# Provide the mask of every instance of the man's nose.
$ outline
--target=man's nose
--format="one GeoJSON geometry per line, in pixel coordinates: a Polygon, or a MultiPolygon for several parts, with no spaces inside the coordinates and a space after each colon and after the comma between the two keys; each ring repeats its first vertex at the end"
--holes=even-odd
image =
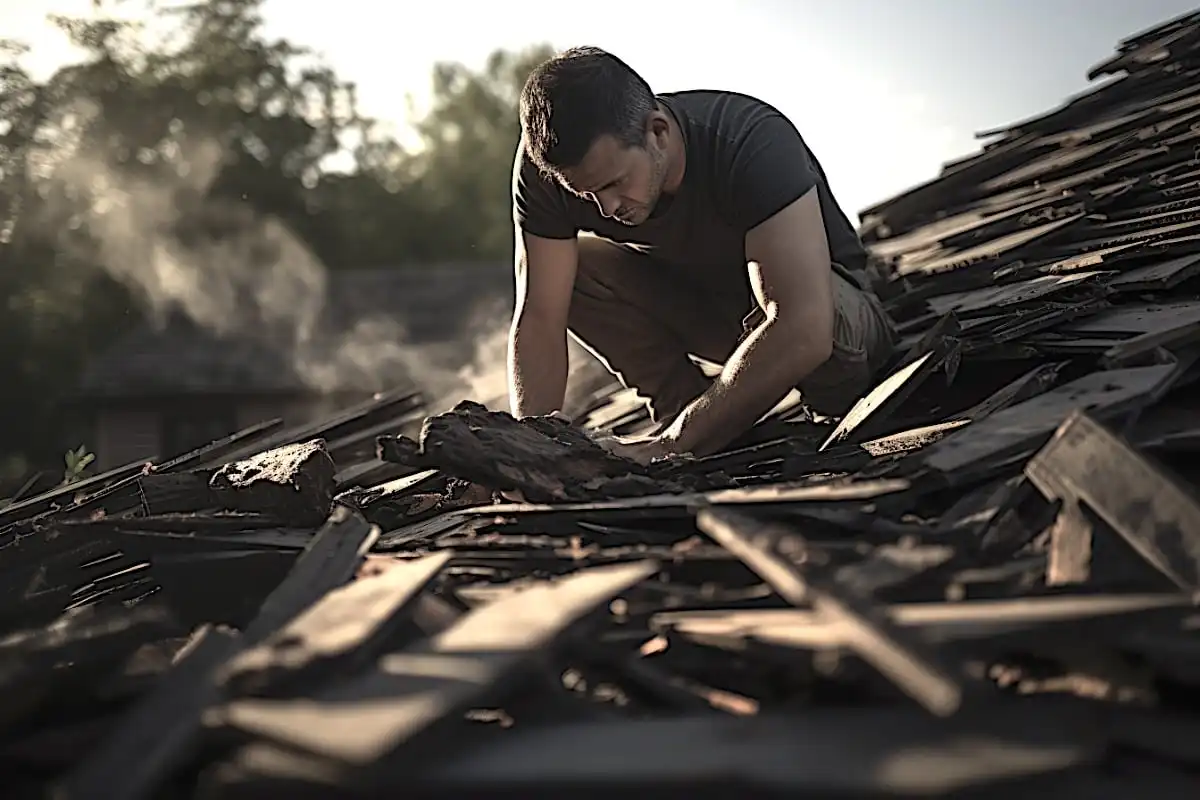
{"type": "Polygon", "coordinates": [[[620,200],[615,194],[604,193],[597,196],[597,202],[600,207],[602,215],[607,218],[614,217],[620,206],[620,200]]]}

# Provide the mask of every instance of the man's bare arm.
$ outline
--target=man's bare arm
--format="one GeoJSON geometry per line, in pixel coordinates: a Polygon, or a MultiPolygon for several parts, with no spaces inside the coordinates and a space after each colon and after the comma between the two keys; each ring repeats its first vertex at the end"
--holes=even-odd
{"type": "Polygon", "coordinates": [[[548,239],[524,233],[518,228],[515,232],[516,301],[509,340],[508,357],[508,381],[511,412],[517,417],[547,414],[561,409],[565,398],[568,367],[567,342],[567,322],[578,259],[576,239],[548,239]]]}
{"type": "Polygon", "coordinates": [[[673,450],[704,455],[720,449],[750,427],[781,400],[798,383],[829,358],[832,352],[834,316],[831,259],[817,192],[815,188],[748,232],[745,246],[753,289],[767,319],[740,344],[708,391],[685,408],[661,438],[673,450]]]}

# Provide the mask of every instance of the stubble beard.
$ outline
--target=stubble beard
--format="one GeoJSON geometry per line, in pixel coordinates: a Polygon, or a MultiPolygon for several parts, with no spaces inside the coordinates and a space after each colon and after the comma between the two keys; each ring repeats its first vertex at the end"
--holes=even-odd
{"type": "Polygon", "coordinates": [[[645,222],[653,213],[661,197],[666,174],[666,154],[659,151],[651,152],[652,166],[650,185],[650,195],[646,203],[636,208],[633,214],[633,219],[628,220],[618,217],[618,221],[622,224],[631,227],[635,227],[645,222]]]}

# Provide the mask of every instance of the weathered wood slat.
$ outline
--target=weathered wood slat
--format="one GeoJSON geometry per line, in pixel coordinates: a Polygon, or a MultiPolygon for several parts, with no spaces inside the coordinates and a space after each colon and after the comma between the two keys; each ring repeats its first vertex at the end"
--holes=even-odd
{"type": "Polygon", "coordinates": [[[243,639],[252,644],[259,643],[309,607],[329,591],[346,583],[355,572],[366,553],[378,538],[379,530],[365,521],[362,517],[344,508],[335,507],[329,519],[298,559],[287,579],[268,597],[258,615],[245,631],[243,639]]]}
{"type": "MultiPolygon", "coordinates": [[[[1132,615],[1155,610],[1190,606],[1190,599],[1183,594],[1061,596],[999,600],[977,600],[940,603],[903,603],[888,605],[883,610],[892,623],[902,627],[920,628],[927,639],[956,641],[987,638],[1013,629],[1068,624],[1093,618],[1132,615]]],[[[654,627],[697,636],[731,636],[753,638],[789,646],[818,649],[848,646],[852,643],[836,620],[815,611],[803,609],[766,609],[762,610],[666,612],[655,616],[654,627]]]]}
{"type": "Polygon", "coordinates": [[[363,578],[333,590],[257,646],[238,655],[225,669],[222,678],[231,691],[238,694],[267,695],[284,682],[290,685],[316,678],[352,661],[361,662],[374,654],[375,647],[382,645],[403,619],[403,611],[437,575],[450,559],[451,553],[444,552],[410,562],[397,562],[374,577],[363,578]]]}
{"type": "Polygon", "coordinates": [[[654,574],[658,566],[652,562],[589,569],[555,583],[534,587],[474,610],[444,632],[431,639],[380,659],[375,668],[361,677],[319,693],[309,700],[235,700],[213,716],[212,722],[348,765],[364,766],[373,763],[482,694],[498,688],[498,682],[560,635],[567,626],[624,590],[654,574]]]}
{"type": "Polygon", "coordinates": [[[215,628],[203,629],[175,668],[122,721],[110,737],[67,775],[58,791],[63,800],[74,798],[138,800],[151,796],[194,746],[201,727],[201,713],[221,699],[218,672],[242,649],[260,643],[331,590],[350,579],[379,530],[346,509],[336,509],[330,519],[299,558],[288,576],[268,597],[257,616],[240,637],[215,628]]]}
{"type": "Polygon", "coordinates": [[[63,800],[138,800],[152,796],[163,779],[192,747],[199,728],[201,711],[218,698],[218,691],[212,677],[216,669],[237,651],[241,643],[235,633],[216,628],[201,629],[177,659],[177,664],[138,706],[122,718],[116,730],[72,769],[55,789],[54,796],[63,800]]]}
{"type": "Polygon", "coordinates": [[[1078,411],[1064,422],[1051,442],[1030,461],[1025,470],[1030,479],[1049,497],[1074,504],[1083,502],[1118,533],[1137,552],[1177,586],[1200,601],[1200,504],[1174,480],[1164,475],[1139,454],[1084,413],[1078,411]]]}

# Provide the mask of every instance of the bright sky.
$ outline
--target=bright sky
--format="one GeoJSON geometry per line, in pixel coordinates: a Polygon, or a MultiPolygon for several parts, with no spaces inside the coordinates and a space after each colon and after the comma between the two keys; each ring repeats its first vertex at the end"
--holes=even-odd
{"type": "MultiPolygon", "coordinates": [[[[577,0],[533,0],[387,4],[378,0],[338,0],[333,5],[267,0],[264,13],[269,36],[283,36],[321,51],[342,77],[358,82],[364,113],[404,124],[408,95],[426,95],[432,63],[448,59],[479,67],[491,50],[547,42],[558,48],[590,43],[610,49],[643,74],[657,92],[700,88],[740,90],[771,102],[791,117],[822,162],[841,205],[850,214],[935,175],[943,162],[978,148],[974,132],[1020,120],[1054,106],[1085,87],[1088,67],[1110,56],[1119,39],[1194,8],[1194,0],[744,0],[737,4],[712,0],[664,0],[641,4],[586,4],[577,0]]],[[[72,56],[62,37],[44,22],[46,13],[91,14],[92,0],[0,0],[0,32],[33,45],[30,65],[43,74],[72,56]]]]}

